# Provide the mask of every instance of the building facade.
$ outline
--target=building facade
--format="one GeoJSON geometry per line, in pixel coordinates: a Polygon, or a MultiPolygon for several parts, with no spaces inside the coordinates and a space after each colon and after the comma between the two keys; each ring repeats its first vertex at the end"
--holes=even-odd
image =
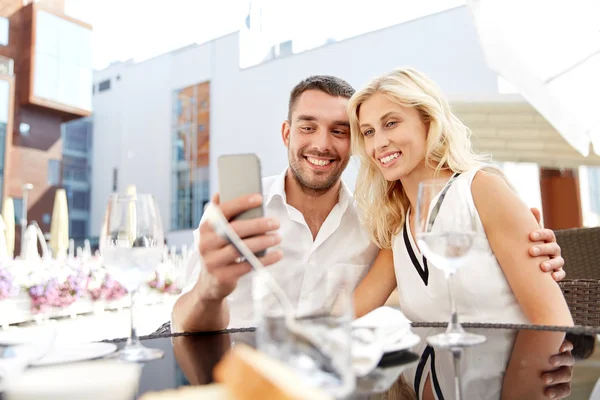
{"type": "MultiPolygon", "coordinates": [[[[23,208],[23,185],[32,183],[33,187],[28,193],[28,221],[36,220],[43,232],[48,233],[56,188],[62,184],[63,150],[61,126],[64,122],[91,115],[91,88],[92,78],[91,55],[92,47],[90,25],[67,16],[64,12],[64,0],[43,0],[37,1],[7,0],[2,2],[0,14],[7,22],[8,40],[2,40],[4,33],[0,33],[0,117],[4,133],[0,164],[2,175],[2,196],[13,198],[16,218],[19,219],[23,208]]],[[[15,250],[18,254],[20,246],[20,229],[17,223],[15,250]]]]}
{"type": "MultiPolygon", "coordinates": [[[[530,181],[516,185],[525,188],[535,185],[539,190],[530,191],[528,204],[542,208],[548,226],[555,228],[581,225],[577,171],[579,165],[600,165],[599,156],[582,157],[519,95],[501,90],[498,76],[486,66],[475,28],[468,10],[461,6],[339,41],[324,40],[323,44],[302,52],[265,50],[266,54],[253,57],[249,67],[240,66],[240,58],[252,45],[253,35],[243,30],[206,43],[193,45],[138,63],[131,61],[115,64],[95,74],[94,83],[112,79],[110,89],[94,95],[94,135],[93,158],[98,164],[92,171],[91,232],[100,230],[103,203],[112,190],[123,191],[128,184],[135,184],[140,192],[151,192],[157,197],[169,242],[173,244],[192,244],[191,232],[198,224],[204,202],[218,190],[216,160],[222,154],[255,153],[260,157],[264,176],[281,173],[287,164],[287,154],[281,139],[281,125],[287,114],[289,91],[302,79],[313,74],[337,75],[358,88],[374,76],[400,66],[411,66],[423,71],[438,83],[450,100],[457,114],[473,130],[475,147],[481,151],[491,153],[497,161],[516,164],[526,163],[528,174],[522,174],[518,168],[510,168],[515,179],[526,175],[530,181]],[[205,87],[207,99],[205,110],[191,88],[205,87]],[[205,145],[209,132],[208,153],[200,156],[200,147],[205,145]],[[560,205],[566,202],[575,206],[567,212],[560,205]],[[202,122],[194,115],[205,113],[207,119],[202,122]],[[111,185],[116,174],[118,179],[117,185],[111,185]],[[199,161],[208,158],[206,166],[199,161]]],[[[357,171],[353,160],[343,175],[346,182],[353,189],[357,171]]],[[[295,47],[287,37],[282,48],[295,47]]]]}
{"type": "Polygon", "coordinates": [[[83,246],[84,240],[99,235],[89,232],[91,185],[92,149],[93,121],[92,117],[85,117],[62,124],[62,140],[63,144],[62,161],[62,185],[66,191],[69,213],[69,230],[70,236],[75,242],[75,246],[83,246]]]}

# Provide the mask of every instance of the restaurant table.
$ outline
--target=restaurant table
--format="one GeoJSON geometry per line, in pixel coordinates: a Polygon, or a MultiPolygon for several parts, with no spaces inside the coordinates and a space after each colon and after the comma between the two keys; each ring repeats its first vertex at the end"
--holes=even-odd
{"type": "MultiPolygon", "coordinates": [[[[574,363],[570,385],[570,399],[589,399],[596,386],[594,398],[600,399],[600,352],[596,343],[600,329],[581,327],[567,328],[493,324],[463,324],[467,331],[484,335],[488,338],[485,343],[456,352],[428,347],[426,337],[444,331],[445,323],[424,324],[413,324],[413,332],[421,337],[421,342],[409,350],[385,354],[379,366],[367,376],[357,379],[357,389],[348,399],[394,399],[415,398],[403,393],[420,388],[426,381],[438,400],[445,399],[455,399],[456,381],[460,382],[461,399],[545,398],[542,371],[553,370],[549,360],[553,353],[547,347],[558,348],[565,338],[573,344],[572,359],[574,363]],[[547,343],[558,343],[555,347],[547,343]]],[[[255,328],[235,329],[217,332],[171,334],[167,328],[142,338],[145,346],[163,349],[166,354],[162,359],[146,363],[143,368],[137,396],[147,392],[175,388],[185,385],[204,385],[212,382],[212,369],[230,347],[238,342],[255,346],[255,328]]],[[[125,339],[108,340],[117,344],[120,348],[124,345],[125,339]]]]}

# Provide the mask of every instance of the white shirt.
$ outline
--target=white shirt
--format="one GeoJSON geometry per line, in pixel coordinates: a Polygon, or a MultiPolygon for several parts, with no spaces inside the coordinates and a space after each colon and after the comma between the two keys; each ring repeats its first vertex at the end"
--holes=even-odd
{"type": "MultiPolygon", "coordinates": [[[[286,200],[285,183],[286,169],[279,175],[263,178],[262,182],[265,216],[278,219],[280,226],[278,232],[282,238],[281,243],[272,249],[280,249],[283,253],[282,261],[267,267],[287,293],[291,301],[295,302],[300,310],[317,306],[313,304],[308,304],[308,298],[322,276],[321,272],[328,268],[349,268],[353,270],[356,286],[371,266],[379,250],[370,240],[360,224],[352,193],[343,182],[338,202],[327,217],[314,240],[311,232],[301,212],[288,204],[286,200]]],[[[256,326],[253,303],[252,286],[253,271],[239,279],[237,287],[228,297],[230,312],[230,321],[229,328],[256,326]]],[[[188,292],[194,285],[198,278],[201,266],[200,256],[198,251],[199,239],[199,228],[194,233],[194,251],[189,260],[186,273],[186,284],[182,292],[188,292]]]]}
{"type": "MultiPolygon", "coordinates": [[[[463,399],[495,400],[500,399],[503,385],[505,372],[511,357],[517,331],[506,329],[476,329],[473,333],[481,334],[487,337],[486,342],[477,346],[475,351],[466,351],[461,354],[460,369],[462,388],[462,395],[463,399]]],[[[418,398],[422,399],[424,395],[424,389],[428,376],[431,380],[431,389],[436,400],[456,400],[455,393],[455,367],[452,353],[448,351],[435,349],[429,346],[425,339],[410,350],[421,357],[420,361],[409,366],[402,374],[409,385],[418,389],[418,398]]],[[[414,328],[414,332],[423,339],[436,334],[443,333],[447,328],[414,328]]]]}
{"type": "MultiPolygon", "coordinates": [[[[473,246],[463,266],[459,268],[452,279],[454,296],[460,320],[465,322],[500,323],[529,323],[510,286],[491,248],[472,197],[471,184],[477,171],[484,168],[499,174],[504,174],[496,166],[486,165],[474,168],[459,175],[451,184],[442,202],[433,225],[433,231],[448,219],[453,217],[452,209],[456,207],[453,202],[465,200],[476,218],[476,232],[473,246]]],[[[393,239],[393,253],[394,265],[398,287],[400,307],[407,318],[414,322],[429,321],[448,321],[451,312],[447,281],[444,272],[436,267],[428,260],[426,268],[423,261],[423,257],[413,239],[408,223],[393,239]]]]}

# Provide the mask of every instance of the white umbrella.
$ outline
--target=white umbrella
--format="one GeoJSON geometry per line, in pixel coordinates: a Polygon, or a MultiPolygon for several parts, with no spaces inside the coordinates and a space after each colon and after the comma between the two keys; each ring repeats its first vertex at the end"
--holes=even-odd
{"type": "Polygon", "coordinates": [[[3,221],[5,226],[5,230],[4,234],[6,239],[8,257],[11,258],[14,256],[15,238],[15,222],[14,205],[12,197],[5,197],[2,209],[2,213],[3,221]]]}
{"type": "Polygon", "coordinates": [[[69,228],[68,207],[66,193],[65,189],[57,189],[55,195],[53,210],[51,219],[50,238],[50,245],[55,259],[63,259],[66,257],[69,246],[69,228]]]}
{"type": "Polygon", "coordinates": [[[572,146],[584,156],[588,156],[590,143],[594,146],[595,153],[600,154],[600,0],[466,0],[474,18],[487,63],[491,69],[513,84],[522,95],[565,139],[572,146]]]}
{"type": "Polygon", "coordinates": [[[1,215],[0,218],[0,261],[6,261],[11,259],[13,258],[9,256],[7,242],[5,234],[6,226],[2,217],[1,215]]]}

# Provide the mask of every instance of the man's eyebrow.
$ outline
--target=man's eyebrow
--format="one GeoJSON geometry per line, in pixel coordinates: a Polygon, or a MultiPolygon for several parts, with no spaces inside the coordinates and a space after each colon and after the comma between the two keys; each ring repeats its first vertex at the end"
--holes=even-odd
{"type": "Polygon", "coordinates": [[[296,119],[296,121],[316,121],[316,117],[308,115],[299,115],[296,119]]]}
{"type": "Polygon", "coordinates": [[[333,125],[349,127],[349,121],[346,121],[338,120],[333,122],[333,125]]]}

